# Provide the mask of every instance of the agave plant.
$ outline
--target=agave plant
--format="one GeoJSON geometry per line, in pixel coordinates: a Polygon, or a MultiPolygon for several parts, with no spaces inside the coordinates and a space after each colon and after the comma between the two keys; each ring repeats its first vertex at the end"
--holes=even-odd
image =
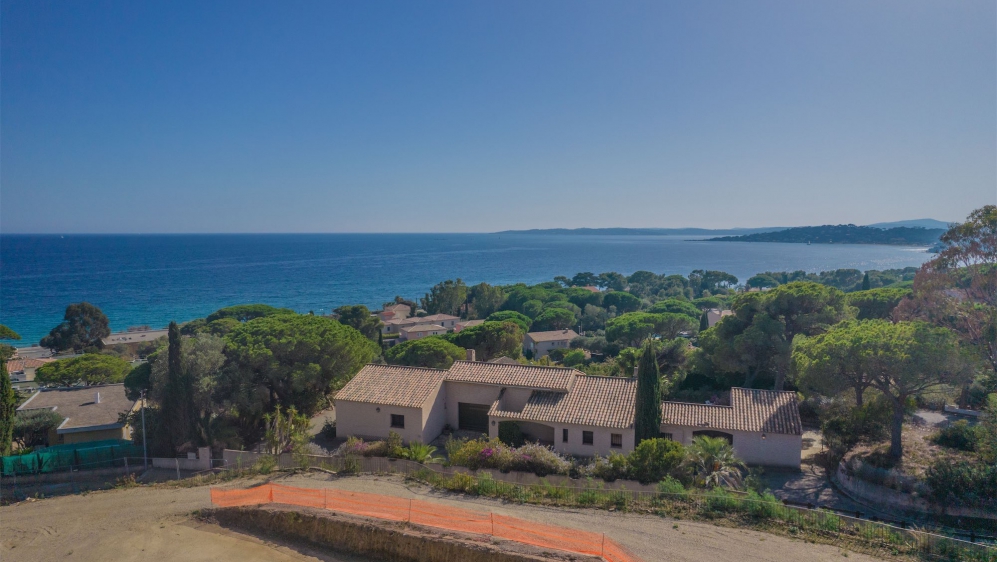
{"type": "Polygon", "coordinates": [[[436,460],[437,459],[433,456],[437,449],[435,446],[424,444],[418,441],[413,441],[405,448],[401,449],[401,456],[406,459],[420,463],[424,463],[436,460]]]}
{"type": "Polygon", "coordinates": [[[687,459],[697,479],[706,487],[723,486],[736,489],[742,486],[742,471],[745,467],[744,463],[735,456],[731,444],[726,440],[720,437],[698,436],[693,439],[692,443],[687,449],[687,459]]]}

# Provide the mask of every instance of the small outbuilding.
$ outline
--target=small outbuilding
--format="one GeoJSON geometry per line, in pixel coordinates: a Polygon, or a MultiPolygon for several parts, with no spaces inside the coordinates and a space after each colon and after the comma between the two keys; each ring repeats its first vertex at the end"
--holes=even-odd
{"type": "Polygon", "coordinates": [[[122,414],[126,414],[136,409],[140,402],[127,398],[123,383],[109,385],[47,389],[39,390],[16,410],[20,412],[45,409],[54,411],[64,418],[60,425],[49,435],[49,445],[80,443],[94,441],[131,439],[131,428],[120,420],[122,414]]]}

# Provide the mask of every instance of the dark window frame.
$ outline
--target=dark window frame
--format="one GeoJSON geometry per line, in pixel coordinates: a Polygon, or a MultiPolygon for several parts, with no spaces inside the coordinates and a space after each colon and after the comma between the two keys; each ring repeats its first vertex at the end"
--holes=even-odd
{"type": "Polygon", "coordinates": [[[622,434],[611,434],[611,448],[617,448],[621,449],[623,442],[623,438],[622,434]]]}
{"type": "Polygon", "coordinates": [[[405,427],[405,416],[398,414],[390,414],[390,427],[404,429],[405,427]]]}
{"type": "Polygon", "coordinates": [[[594,431],[582,431],[582,445],[594,445],[594,431]]]}
{"type": "Polygon", "coordinates": [[[567,428],[563,428],[562,431],[562,442],[566,444],[569,440],[569,431],[567,428]]]}

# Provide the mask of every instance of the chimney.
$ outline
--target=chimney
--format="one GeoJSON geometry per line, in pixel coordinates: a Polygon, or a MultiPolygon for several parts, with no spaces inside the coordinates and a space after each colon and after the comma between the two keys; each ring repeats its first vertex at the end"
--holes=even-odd
{"type": "Polygon", "coordinates": [[[640,368],[636,365],[634,366],[632,378],[636,378],[638,375],[638,368],[640,368]]]}
{"type": "Polygon", "coordinates": [[[472,362],[476,361],[476,353],[474,349],[467,349],[466,352],[466,360],[472,362]]]}
{"type": "Polygon", "coordinates": [[[98,392],[95,393],[95,398],[94,403],[99,404],[100,402],[100,393],[98,392]]]}

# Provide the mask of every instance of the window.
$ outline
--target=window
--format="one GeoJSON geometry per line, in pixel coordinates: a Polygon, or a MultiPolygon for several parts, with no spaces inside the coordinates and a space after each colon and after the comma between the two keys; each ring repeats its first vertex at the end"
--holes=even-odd
{"type": "Polygon", "coordinates": [[[611,434],[611,448],[622,448],[622,434],[611,434]]]}
{"type": "Polygon", "coordinates": [[[674,440],[673,435],[672,433],[666,433],[662,432],[660,433],[659,434],[660,438],[666,439],[669,440],[674,440]]]}
{"type": "Polygon", "coordinates": [[[567,428],[563,428],[565,429],[562,429],[562,442],[567,443],[568,441],[568,437],[569,433],[567,428]]]}
{"type": "Polygon", "coordinates": [[[404,415],[400,415],[392,414],[391,417],[391,424],[390,424],[392,428],[405,428],[404,421],[404,415]]]}
{"type": "Polygon", "coordinates": [[[592,445],[594,441],[593,431],[583,431],[583,437],[582,441],[584,445],[592,445]]]}

